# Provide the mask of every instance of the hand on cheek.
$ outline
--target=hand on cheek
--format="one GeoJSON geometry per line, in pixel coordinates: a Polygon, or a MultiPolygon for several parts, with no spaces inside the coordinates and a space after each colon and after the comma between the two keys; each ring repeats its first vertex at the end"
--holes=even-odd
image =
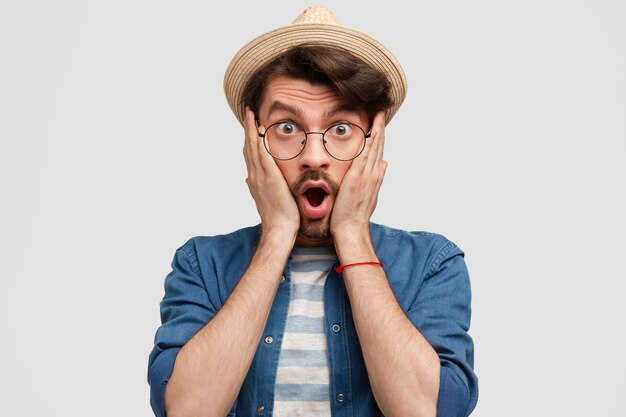
{"type": "Polygon", "coordinates": [[[297,206],[286,181],[272,156],[264,149],[263,139],[259,137],[259,131],[264,132],[264,127],[260,126],[257,132],[254,114],[251,110],[247,108],[245,123],[245,141],[243,151],[248,173],[246,181],[260,216],[264,233],[277,231],[296,236],[300,223],[300,218],[297,206]]]}
{"type": "Polygon", "coordinates": [[[385,115],[382,111],[374,119],[371,135],[362,154],[352,161],[352,165],[345,174],[336,199],[331,218],[331,232],[335,240],[344,236],[350,236],[368,234],[370,218],[376,206],[379,192],[387,166],[387,162],[383,160],[385,115]]]}

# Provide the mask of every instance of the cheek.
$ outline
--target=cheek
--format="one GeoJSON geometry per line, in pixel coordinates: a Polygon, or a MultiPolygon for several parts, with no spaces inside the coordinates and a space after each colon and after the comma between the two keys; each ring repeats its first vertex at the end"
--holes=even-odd
{"type": "Polygon", "coordinates": [[[297,179],[299,174],[297,165],[292,161],[276,161],[278,167],[289,186],[291,186],[297,179]]]}
{"type": "Polygon", "coordinates": [[[334,175],[331,175],[331,176],[335,182],[340,186],[342,182],[345,175],[350,167],[352,163],[352,161],[348,162],[341,163],[339,166],[338,165],[334,171],[334,175]]]}

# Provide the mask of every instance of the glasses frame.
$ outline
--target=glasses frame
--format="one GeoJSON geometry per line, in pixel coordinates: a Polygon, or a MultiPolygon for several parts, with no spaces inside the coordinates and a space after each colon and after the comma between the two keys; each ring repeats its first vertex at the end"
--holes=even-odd
{"type": "Polygon", "coordinates": [[[334,159],[340,161],[350,161],[355,159],[362,153],[365,148],[367,141],[371,136],[371,131],[366,133],[365,130],[356,124],[348,122],[338,122],[333,124],[322,132],[308,132],[300,125],[292,121],[286,120],[282,120],[269,125],[263,133],[258,132],[258,124],[257,127],[257,132],[259,137],[263,139],[263,143],[266,150],[274,159],[283,161],[295,159],[297,157],[303,152],[308,142],[308,134],[318,134],[322,135],[322,143],[326,153],[334,159]],[[288,158],[280,158],[273,155],[269,149],[266,140],[266,132],[268,131],[274,126],[285,122],[289,122],[299,127],[304,132],[304,142],[302,148],[295,156],[288,158]],[[356,127],[363,132],[364,136],[363,144],[358,152],[354,157],[347,159],[341,159],[336,157],[330,153],[326,146],[325,134],[335,126],[346,124],[356,127]]]}

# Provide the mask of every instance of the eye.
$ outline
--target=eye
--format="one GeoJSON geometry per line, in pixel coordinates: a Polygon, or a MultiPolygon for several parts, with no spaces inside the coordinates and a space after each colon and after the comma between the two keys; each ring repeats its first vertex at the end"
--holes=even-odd
{"type": "Polygon", "coordinates": [[[290,135],[296,133],[300,130],[299,126],[294,123],[289,121],[285,121],[285,122],[278,123],[276,127],[277,132],[284,135],[290,135]]]}
{"type": "Polygon", "coordinates": [[[333,136],[349,136],[352,132],[352,126],[348,123],[341,123],[335,125],[331,127],[331,132],[333,136]]]}

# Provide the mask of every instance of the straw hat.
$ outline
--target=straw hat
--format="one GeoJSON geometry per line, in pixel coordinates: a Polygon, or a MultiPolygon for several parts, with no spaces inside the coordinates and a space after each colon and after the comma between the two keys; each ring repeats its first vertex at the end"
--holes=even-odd
{"type": "Polygon", "coordinates": [[[291,48],[304,43],[318,45],[336,47],[347,50],[381,72],[387,75],[391,85],[390,93],[394,104],[387,112],[387,124],[391,119],[405,98],[407,87],[406,79],[400,64],[388,49],[379,42],[364,33],[341,25],[334,15],[324,6],[313,6],[308,8],[290,24],[260,35],[241,48],[232,60],[225,73],[224,88],[228,103],[242,125],[244,124],[245,106],[242,100],[244,88],[253,74],[291,48]]]}

